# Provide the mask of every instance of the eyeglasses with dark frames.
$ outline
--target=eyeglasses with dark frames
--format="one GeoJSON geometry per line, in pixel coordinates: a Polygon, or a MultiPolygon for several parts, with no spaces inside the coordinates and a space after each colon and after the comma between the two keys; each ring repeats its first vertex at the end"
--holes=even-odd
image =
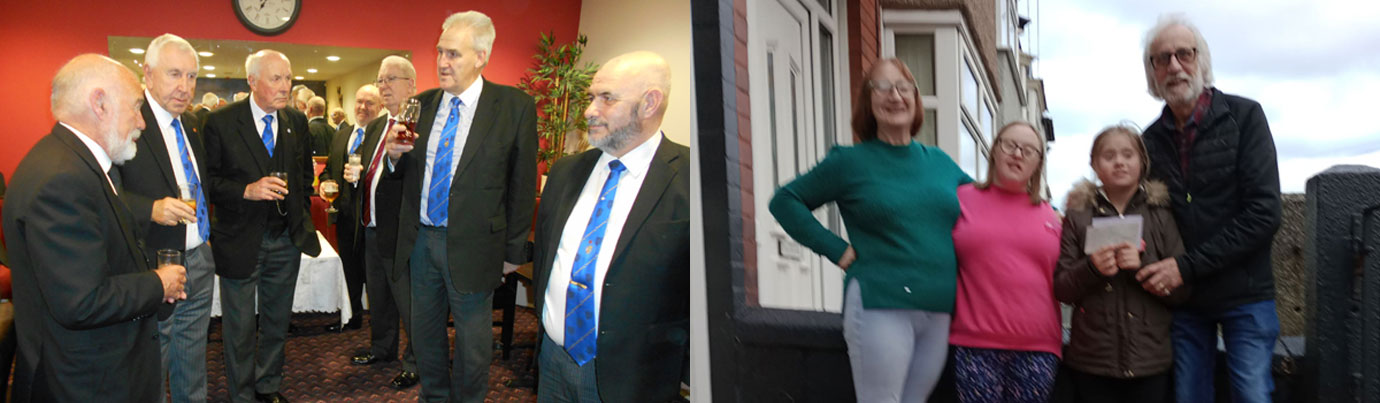
{"type": "Polygon", "coordinates": [[[1196,48],[1181,48],[1168,52],[1162,52],[1150,55],[1150,61],[1153,66],[1158,69],[1168,67],[1171,57],[1176,58],[1180,64],[1190,64],[1196,62],[1196,48]]]}

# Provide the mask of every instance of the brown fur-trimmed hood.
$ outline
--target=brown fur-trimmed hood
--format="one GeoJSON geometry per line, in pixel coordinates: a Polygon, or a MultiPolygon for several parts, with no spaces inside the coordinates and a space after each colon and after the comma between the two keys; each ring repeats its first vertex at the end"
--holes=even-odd
{"type": "MultiPolygon", "coordinates": [[[[1102,198],[1100,188],[1089,179],[1082,179],[1074,185],[1065,198],[1065,211],[1090,210],[1096,208],[1099,199],[1102,198]]],[[[1156,180],[1142,181],[1138,194],[1131,199],[1135,200],[1143,195],[1146,203],[1152,206],[1163,207],[1169,207],[1169,196],[1167,187],[1163,182],[1156,180]]]]}

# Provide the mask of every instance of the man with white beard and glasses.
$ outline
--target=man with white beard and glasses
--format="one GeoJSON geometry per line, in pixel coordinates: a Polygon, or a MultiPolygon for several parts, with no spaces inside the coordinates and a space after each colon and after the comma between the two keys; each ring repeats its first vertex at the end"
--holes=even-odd
{"type": "Polygon", "coordinates": [[[1264,113],[1258,102],[1214,89],[1210,52],[1202,33],[1182,16],[1173,15],[1163,18],[1147,35],[1143,61],[1150,94],[1166,103],[1160,118],[1148,126],[1143,136],[1151,162],[1150,177],[1168,184],[1173,211],[1187,252],[1173,258],[1144,266],[1135,273],[1145,290],[1161,296],[1185,283],[1195,290],[1174,313],[1171,331],[1177,402],[1212,402],[1214,368],[1220,325],[1234,402],[1269,402],[1273,387],[1270,369],[1273,347],[1279,332],[1271,258],[1271,242],[1281,220],[1280,189],[1275,145],[1264,113]]]}
{"type": "Polygon", "coordinates": [[[61,67],[52,83],[51,110],[58,124],[27,153],[17,168],[8,194],[4,218],[14,283],[15,327],[20,329],[12,399],[16,402],[156,401],[162,397],[157,375],[160,371],[157,319],[166,318],[173,310],[172,302],[184,298],[185,269],[180,264],[155,268],[141,249],[134,217],[118,195],[125,191],[119,171],[112,168],[132,159],[137,153],[135,142],[145,124],[139,111],[144,100],[136,77],[126,67],[105,56],[84,53],[61,67]]]}

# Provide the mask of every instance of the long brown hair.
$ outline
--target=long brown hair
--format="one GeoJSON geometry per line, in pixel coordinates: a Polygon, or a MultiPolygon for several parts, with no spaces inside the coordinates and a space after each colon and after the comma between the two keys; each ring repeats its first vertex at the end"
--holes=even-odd
{"type": "MultiPolygon", "coordinates": [[[[878,126],[876,117],[872,111],[872,79],[876,72],[884,65],[891,65],[898,69],[903,76],[912,83],[916,82],[914,77],[906,65],[897,58],[885,58],[877,61],[866,73],[864,82],[856,96],[852,113],[852,126],[856,142],[860,142],[875,139],[877,135],[878,126]]],[[[918,133],[924,121],[924,111],[922,99],[917,87],[915,98],[915,112],[909,133],[912,137],[918,133]]]]}
{"type": "Polygon", "coordinates": [[[1129,124],[1123,123],[1106,127],[1095,136],[1090,154],[1090,165],[1095,163],[1099,152],[1106,138],[1114,134],[1121,134],[1130,138],[1134,144],[1136,144],[1141,163],[1141,170],[1139,178],[1139,182],[1144,182],[1148,177],[1150,167],[1150,163],[1146,146],[1138,130],[1129,124]]]}
{"type": "Polygon", "coordinates": [[[1025,121],[1018,120],[1006,124],[998,131],[991,144],[990,151],[987,156],[987,162],[988,168],[985,180],[974,184],[978,189],[988,189],[996,179],[996,165],[995,156],[998,151],[999,143],[1011,127],[1024,126],[1030,128],[1036,135],[1040,143],[1039,161],[1031,177],[1027,182],[1025,190],[1029,196],[1032,205],[1038,205],[1045,201],[1044,196],[1044,183],[1043,172],[1045,164],[1046,146],[1045,139],[1034,125],[1025,121]]]}

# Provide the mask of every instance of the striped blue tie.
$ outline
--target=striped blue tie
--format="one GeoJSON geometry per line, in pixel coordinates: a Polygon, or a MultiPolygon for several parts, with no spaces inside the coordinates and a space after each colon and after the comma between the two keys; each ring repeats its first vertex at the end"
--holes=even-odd
{"type": "Polygon", "coordinates": [[[198,233],[203,241],[209,240],[209,219],[201,183],[194,166],[191,162],[184,134],[181,128],[180,121],[176,119],[171,122],[175,132],[185,178],[193,198],[196,202],[196,216],[198,233]]]}
{"type": "Polygon", "coordinates": [[[355,139],[350,146],[347,154],[355,154],[356,150],[362,143],[364,137],[363,128],[357,128],[356,131],[355,139]]]}
{"type": "Polygon", "coordinates": [[[460,107],[462,103],[458,97],[452,97],[450,104],[450,110],[437,145],[429,187],[427,216],[433,226],[441,226],[447,222],[450,186],[452,181],[453,169],[452,165],[454,144],[461,114],[460,107]]]}
{"type": "Polygon", "coordinates": [[[570,284],[568,285],[565,312],[564,346],[578,366],[582,366],[596,356],[597,348],[597,325],[595,317],[593,297],[593,283],[595,279],[595,268],[616,193],[619,181],[626,168],[620,161],[614,160],[609,163],[610,171],[580,242],[578,251],[572,267],[570,284]]]}
{"type": "Polygon", "coordinates": [[[267,150],[268,156],[272,158],[275,146],[275,142],[272,129],[272,123],[274,116],[270,114],[266,116],[262,119],[264,123],[264,129],[262,133],[263,143],[267,150]]]}

